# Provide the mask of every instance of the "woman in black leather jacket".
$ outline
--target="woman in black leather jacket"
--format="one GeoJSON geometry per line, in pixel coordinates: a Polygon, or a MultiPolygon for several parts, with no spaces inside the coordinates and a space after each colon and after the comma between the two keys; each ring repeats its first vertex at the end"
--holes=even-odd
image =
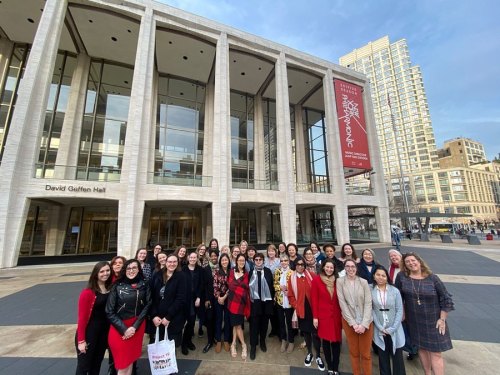
{"type": "Polygon", "coordinates": [[[107,302],[106,309],[106,313],[111,325],[108,340],[111,351],[113,355],[115,366],[118,371],[118,375],[130,375],[132,371],[132,364],[141,356],[143,339],[145,328],[145,319],[148,313],[151,303],[150,293],[148,285],[144,281],[140,264],[137,260],[132,259],[125,262],[120,277],[111,290],[107,302]]]}
{"type": "Polygon", "coordinates": [[[150,315],[155,326],[160,328],[160,338],[163,338],[165,328],[167,328],[168,338],[175,341],[176,346],[180,346],[181,342],[182,330],[184,326],[185,320],[186,286],[185,275],[180,270],[178,257],[171,253],[166,260],[166,267],[153,278],[151,286],[152,290],[152,306],[150,315]]]}

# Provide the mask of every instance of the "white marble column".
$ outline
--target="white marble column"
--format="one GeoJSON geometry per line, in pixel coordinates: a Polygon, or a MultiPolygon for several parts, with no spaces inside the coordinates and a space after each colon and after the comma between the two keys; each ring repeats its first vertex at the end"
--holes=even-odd
{"type": "Polygon", "coordinates": [[[218,239],[220,245],[229,244],[229,239],[231,207],[231,144],[230,121],[230,87],[229,64],[229,45],[226,33],[221,33],[216,48],[213,123],[209,125],[213,128],[212,145],[212,162],[214,167],[212,171],[212,189],[214,190],[216,198],[212,204],[212,214],[213,236],[218,239]]]}
{"type": "Polygon", "coordinates": [[[254,150],[254,178],[256,181],[255,187],[260,189],[264,187],[264,183],[266,179],[265,162],[265,155],[264,132],[264,124],[263,117],[264,109],[262,103],[262,97],[260,94],[255,96],[254,101],[254,150]]]}
{"type": "Polygon", "coordinates": [[[14,43],[4,38],[0,38],[0,88],[4,86],[5,79],[7,78],[6,74],[8,69],[9,69],[10,59],[14,47],[14,43]]]}
{"type": "Polygon", "coordinates": [[[293,156],[292,151],[292,147],[289,100],[286,58],[285,54],[281,52],[275,64],[276,78],[276,105],[277,139],[277,150],[279,190],[284,193],[284,200],[280,205],[280,214],[282,226],[282,237],[285,242],[296,242],[296,215],[295,192],[295,185],[292,160],[293,156]]]}
{"type": "Polygon", "coordinates": [[[337,242],[341,244],[349,241],[348,214],[347,198],[343,168],[337,110],[336,110],[332,71],[328,69],[323,79],[323,84],[325,107],[325,122],[328,168],[328,172],[333,195],[335,200],[335,205],[333,209],[337,242]]]}
{"type": "Polygon", "coordinates": [[[77,58],[76,67],[73,73],[67,107],[61,133],[59,147],[56,160],[55,178],[64,179],[74,179],[76,175],[76,171],[80,146],[80,141],[83,117],[85,108],[85,101],[88,77],[90,68],[91,58],[85,54],[81,53],[77,58]]]}
{"type": "Polygon", "coordinates": [[[309,182],[307,178],[307,174],[308,154],[306,151],[307,147],[305,143],[304,134],[304,129],[302,107],[301,105],[295,105],[294,108],[295,130],[295,138],[296,160],[295,159],[296,167],[296,179],[298,184],[303,187],[303,185],[309,182]]]}
{"type": "Polygon", "coordinates": [[[67,0],[47,0],[45,4],[26,67],[23,79],[19,85],[15,110],[12,119],[0,170],[0,178],[3,182],[0,186],[0,195],[2,199],[0,206],[0,267],[11,267],[16,265],[30,201],[19,188],[20,181],[27,181],[32,178],[39,151],[40,138],[44,123],[45,114],[54,67],[56,59],[67,6],[67,0]]]}
{"type": "Polygon", "coordinates": [[[131,94],[125,143],[125,150],[122,163],[121,184],[126,184],[127,188],[126,198],[119,200],[118,233],[118,254],[130,257],[139,246],[146,246],[141,241],[145,201],[141,194],[142,187],[146,184],[148,171],[148,158],[143,157],[144,153],[150,148],[151,133],[155,125],[155,119],[153,106],[154,100],[154,76],[155,36],[156,26],[152,8],[148,7],[142,17],[138,41],[131,94]]]}

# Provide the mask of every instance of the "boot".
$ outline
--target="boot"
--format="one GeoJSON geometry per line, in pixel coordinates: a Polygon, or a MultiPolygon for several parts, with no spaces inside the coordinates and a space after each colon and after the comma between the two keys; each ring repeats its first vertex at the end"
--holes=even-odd
{"type": "Polygon", "coordinates": [[[286,340],[282,340],[281,345],[281,347],[280,352],[283,353],[286,351],[288,343],[286,340]]]}
{"type": "Polygon", "coordinates": [[[251,346],[250,353],[250,358],[251,360],[255,360],[256,356],[256,346],[251,346]]]}
{"type": "Polygon", "coordinates": [[[220,353],[222,348],[222,343],[219,341],[218,340],[216,344],[215,351],[216,353],[220,353]]]}

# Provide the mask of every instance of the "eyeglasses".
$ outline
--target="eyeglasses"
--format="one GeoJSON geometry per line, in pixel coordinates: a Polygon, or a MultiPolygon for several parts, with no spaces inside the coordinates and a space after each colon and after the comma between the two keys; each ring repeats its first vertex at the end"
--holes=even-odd
{"type": "Polygon", "coordinates": [[[303,263],[296,263],[296,266],[300,266],[304,267],[306,265],[303,263]]]}
{"type": "Polygon", "coordinates": [[[348,265],[346,266],[344,266],[344,268],[349,269],[354,269],[357,267],[355,266],[349,265],[351,266],[348,265]]]}
{"type": "Polygon", "coordinates": [[[136,266],[132,266],[134,267],[128,267],[127,266],[126,271],[138,271],[138,267],[136,266]]]}
{"type": "Polygon", "coordinates": [[[263,261],[263,259],[259,257],[260,258],[254,258],[254,261],[263,261]]]}
{"type": "Polygon", "coordinates": [[[289,262],[289,260],[287,259],[283,259],[279,261],[283,262],[289,262]]]}

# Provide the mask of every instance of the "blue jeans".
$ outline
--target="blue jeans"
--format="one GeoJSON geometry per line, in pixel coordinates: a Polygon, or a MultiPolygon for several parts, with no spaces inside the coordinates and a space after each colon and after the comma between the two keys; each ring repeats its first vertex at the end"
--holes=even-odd
{"type": "Polygon", "coordinates": [[[221,342],[222,330],[224,331],[224,342],[230,342],[231,328],[228,308],[227,307],[227,302],[223,305],[221,305],[217,302],[215,302],[215,312],[216,316],[215,331],[215,339],[217,342],[221,342]]]}

